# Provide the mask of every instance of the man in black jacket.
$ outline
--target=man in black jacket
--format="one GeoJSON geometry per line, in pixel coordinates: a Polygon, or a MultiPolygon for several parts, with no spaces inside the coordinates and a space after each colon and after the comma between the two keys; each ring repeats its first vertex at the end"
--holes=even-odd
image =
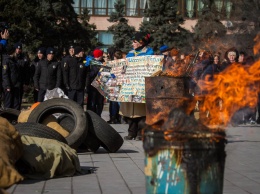
{"type": "Polygon", "coordinates": [[[46,92],[47,89],[50,90],[57,88],[61,86],[61,73],[60,62],[54,59],[54,49],[50,47],[46,49],[46,59],[41,60],[36,68],[34,76],[34,86],[35,88],[38,92],[38,102],[42,102],[44,99],[46,92]]]}
{"type": "Polygon", "coordinates": [[[86,77],[88,70],[89,72],[89,67],[86,67],[83,61],[84,60],[83,56],[84,52],[82,47],[78,46],[74,48],[74,56],[66,59],[63,64],[63,72],[64,84],[66,88],[68,96],[68,98],[76,102],[83,107],[84,99],[84,95],[86,84],[86,77]]]}
{"type": "MultiPolygon", "coordinates": [[[[34,85],[33,84],[33,79],[35,72],[36,68],[41,60],[45,59],[45,55],[46,49],[47,48],[41,47],[37,50],[37,55],[33,61],[32,62],[30,66],[30,84],[34,85]]],[[[38,91],[34,89],[33,93],[34,101],[35,102],[39,101],[38,100],[38,91]]]]}
{"type": "Polygon", "coordinates": [[[4,55],[2,71],[2,77],[3,81],[2,84],[4,91],[4,107],[7,108],[11,108],[15,109],[20,110],[22,101],[23,90],[23,86],[25,83],[28,84],[26,80],[29,78],[24,75],[26,75],[26,71],[28,71],[27,67],[23,64],[19,63],[15,53],[16,48],[12,46],[11,46],[7,48],[7,50],[6,55],[4,55]]]}
{"type": "Polygon", "coordinates": [[[65,74],[64,65],[65,67],[69,60],[74,57],[74,46],[72,45],[70,45],[68,49],[68,53],[70,53],[65,55],[65,57],[64,55],[61,61],[61,69],[62,79],[62,83],[61,88],[68,97],[68,92],[66,87],[65,86],[64,79],[65,81],[65,74]]]}

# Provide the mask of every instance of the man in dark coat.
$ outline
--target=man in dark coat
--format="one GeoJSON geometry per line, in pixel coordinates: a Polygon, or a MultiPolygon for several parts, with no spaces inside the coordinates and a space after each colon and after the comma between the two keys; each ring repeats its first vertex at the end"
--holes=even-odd
{"type": "Polygon", "coordinates": [[[87,80],[86,77],[88,70],[89,72],[89,67],[85,66],[84,62],[83,61],[84,51],[82,47],[78,46],[74,48],[74,56],[69,57],[63,64],[63,72],[64,84],[66,88],[68,96],[69,99],[73,100],[83,107],[84,99],[84,94],[87,80]]]}
{"type": "Polygon", "coordinates": [[[5,108],[11,108],[15,109],[20,110],[22,101],[23,89],[23,85],[28,82],[26,82],[27,78],[25,75],[27,70],[25,66],[19,62],[16,56],[15,52],[16,48],[10,45],[7,49],[7,53],[8,54],[4,55],[2,71],[2,84],[4,91],[4,104],[5,108]]]}
{"type": "Polygon", "coordinates": [[[46,55],[47,55],[46,59],[40,61],[36,69],[34,77],[34,86],[37,91],[38,89],[38,102],[42,102],[44,99],[46,92],[47,89],[50,90],[61,86],[61,74],[60,63],[56,60],[54,58],[54,49],[50,47],[48,49],[47,47],[46,55]]]}
{"type": "MultiPolygon", "coordinates": [[[[30,66],[30,82],[33,86],[33,79],[35,72],[36,68],[39,64],[40,61],[44,59],[45,59],[46,48],[42,47],[40,47],[37,51],[37,55],[33,61],[32,62],[30,66]]],[[[34,99],[34,102],[37,102],[38,100],[38,91],[34,89],[33,95],[34,99]]]]}

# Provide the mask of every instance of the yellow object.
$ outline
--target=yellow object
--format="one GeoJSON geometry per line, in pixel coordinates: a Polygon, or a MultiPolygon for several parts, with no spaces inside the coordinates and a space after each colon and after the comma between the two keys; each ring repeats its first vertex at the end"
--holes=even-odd
{"type": "MultiPolygon", "coordinates": [[[[69,134],[69,132],[62,127],[62,126],[58,124],[56,118],[52,115],[48,116],[42,123],[42,124],[46,125],[51,128],[58,132],[59,133],[64,137],[67,137],[69,134]]],[[[23,123],[28,121],[28,118],[31,113],[33,109],[28,109],[30,110],[25,110],[20,113],[18,117],[18,123],[23,123]]]]}
{"type": "Polygon", "coordinates": [[[23,146],[20,135],[19,134],[16,130],[13,125],[8,122],[5,118],[1,117],[0,118],[0,188],[7,188],[23,180],[23,176],[19,174],[19,172],[15,169],[14,165],[17,160],[22,156],[23,152],[23,146]]]}
{"type": "Polygon", "coordinates": [[[43,124],[48,126],[49,127],[53,129],[59,133],[64,137],[67,137],[69,134],[69,132],[62,127],[62,126],[58,124],[56,118],[52,115],[48,116],[43,122],[43,124]]]}

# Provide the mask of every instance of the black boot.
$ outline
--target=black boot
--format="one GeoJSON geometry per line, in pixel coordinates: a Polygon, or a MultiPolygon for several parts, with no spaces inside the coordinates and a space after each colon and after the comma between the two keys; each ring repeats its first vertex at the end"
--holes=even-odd
{"type": "Polygon", "coordinates": [[[115,116],[111,116],[109,121],[107,121],[107,123],[112,124],[116,124],[117,122],[117,118],[115,116]]]}
{"type": "Polygon", "coordinates": [[[117,124],[121,124],[121,115],[119,113],[116,117],[117,124]]]}

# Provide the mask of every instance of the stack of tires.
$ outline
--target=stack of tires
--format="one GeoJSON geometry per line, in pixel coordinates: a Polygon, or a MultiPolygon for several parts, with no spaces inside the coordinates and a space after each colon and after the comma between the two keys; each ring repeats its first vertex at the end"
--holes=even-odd
{"type": "Polygon", "coordinates": [[[113,153],[119,150],[123,143],[123,139],[120,135],[115,129],[99,116],[95,113],[91,111],[84,112],[83,108],[73,101],[68,99],[62,98],[54,98],[45,101],[36,106],[29,114],[27,122],[23,123],[17,123],[17,121],[20,111],[18,111],[11,109],[0,110],[0,116],[4,117],[12,123],[21,135],[29,135],[39,137],[49,138],[58,140],[62,142],[66,143],[73,148],[76,149],[83,145],[85,147],[90,151],[95,152],[102,146],[106,151],[113,153]],[[66,130],[66,133],[60,133],[59,131],[45,125],[44,126],[44,121],[52,114],[56,119],[57,123],[64,129],[66,130]]]}

